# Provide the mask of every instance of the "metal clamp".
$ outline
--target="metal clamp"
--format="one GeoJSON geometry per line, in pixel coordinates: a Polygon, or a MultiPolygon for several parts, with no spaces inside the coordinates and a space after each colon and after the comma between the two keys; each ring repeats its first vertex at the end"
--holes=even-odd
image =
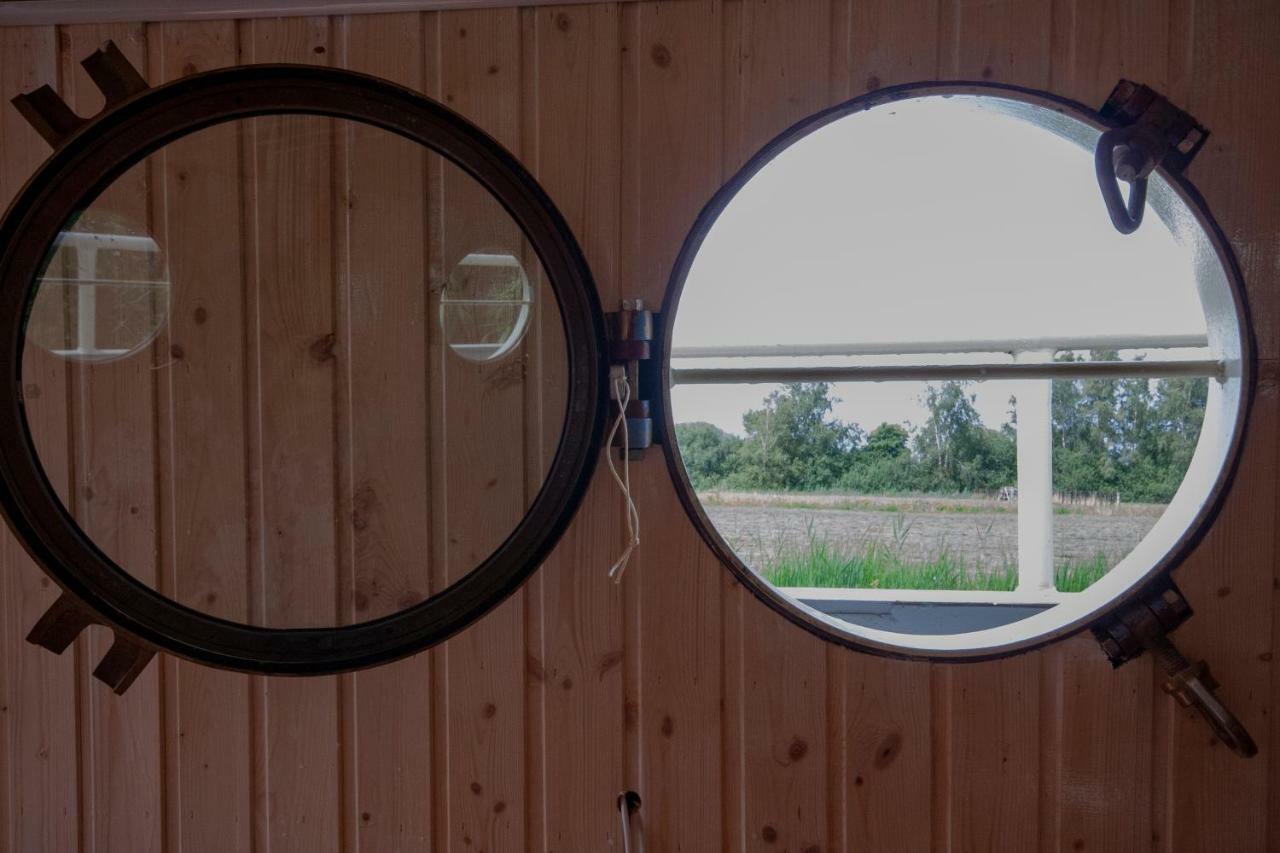
{"type": "Polygon", "coordinates": [[[1257,746],[1244,725],[1215,695],[1218,684],[1211,675],[1205,662],[1190,662],[1173,644],[1167,635],[1193,615],[1189,603],[1169,578],[1163,576],[1136,601],[1091,629],[1115,668],[1149,650],[1167,675],[1161,687],[1183,707],[1196,709],[1210,726],[1218,739],[1243,758],[1257,754],[1257,746]]]}
{"type": "Polygon", "coordinates": [[[1102,134],[1095,149],[1095,172],[1107,211],[1115,228],[1122,234],[1132,234],[1141,225],[1146,201],[1148,176],[1158,167],[1175,172],[1183,171],[1207,140],[1209,132],[1192,117],[1149,87],[1122,79],[1113,90],[1099,113],[1113,127],[1102,134]],[[1121,195],[1119,181],[1131,184],[1127,203],[1121,195]]]}

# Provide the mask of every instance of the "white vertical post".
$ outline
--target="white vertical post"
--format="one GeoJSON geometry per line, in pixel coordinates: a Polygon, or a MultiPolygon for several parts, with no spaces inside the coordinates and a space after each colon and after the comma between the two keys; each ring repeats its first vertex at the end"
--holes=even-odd
{"type": "MultiPolygon", "coordinates": [[[[1052,379],[1029,379],[1018,383],[1016,392],[1017,466],[1018,495],[1017,508],[1018,534],[1018,590],[1026,592],[1055,589],[1053,557],[1052,412],[1052,379]]],[[[1053,360],[1052,351],[1015,352],[1015,361],[1025,363],[1041,363],[1053,360]]]]}
{"type": "Polygon", "coordinates": [[[76,353],[84,355],[92,354],[97,351],[96,340],[96,264],[97,246],[78,244],[76,248],[77,276],[76,353]]]}

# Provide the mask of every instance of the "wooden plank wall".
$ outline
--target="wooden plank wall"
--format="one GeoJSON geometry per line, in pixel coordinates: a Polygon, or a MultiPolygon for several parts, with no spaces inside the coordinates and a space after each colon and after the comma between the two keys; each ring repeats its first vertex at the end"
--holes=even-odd
{"type": "MultiPolygon", "coordinates": [[[[620,499],[600,475],[562,545],[522,592],[446,647],[372,672],[305,681],[253,678],[162,659],[120,700],[88,676],[109,638],[92,632],[58,658],[21,641],[55,593],[7,536],[0,551],[0,851],[600,851],[620,848],[614,796],[627,787],[642,793],[649,851],[1253,851],[1280,849],[1279,679],[1271,675],[1280,635],[1277,548],[1277,359],[1280,355],[1280,168],[1273,154],[1280,127],[1280,10],[1269,0],[689,0],[377,16],[9,29],[0,31],[0,95],[54,83],[79,110],[92,112],[97,96],[76,62],[103,38],[114,38],[153,82],[236,62],[303,60],[370,71],[420,89],[473,118],[528,163],[566,215],[588,255],[606,306],[627,295],[660,305],[673,257],[701,204],[757,147],[796,118],[871,88],[923,78],[987,79],[1036,86],[1098,105],[1120,75],[1148,82],[1190,108],[1215,134],[1191,171],[1240,257],[1258,326],[1262,381],[1241,472],[1223,517],[1178,577],[1199,613],[1181,635],[1188,651],[1207,658],[1263,749],[1254,761],[1237,760],[1162,695],[1147,661],[1114,672],[1085,638],[994,664],[939,666],[883,661],[830,647],[775,617],[728,578],[685,519],[658,452],[632,471],[647,536],[621,587],[604,577],[623,540],[620,499]]],[[[349,183],[318,181],[341,200],[330,222],[276,194],[264,204],[215,179],[220,161],[267,170],[230,135],[206,134],[137,179],[219,212],[200,226],[138,211],[172,247],[218,243],[207,259],[187,251],[186,281],[215,281],[229,258],[250,257],[240,288],[205,288],[199,305],[177,299],[155,358],[184,360],[184,371],[32,365],[27,395],[40,391],[50,473],[112,549],[179,599],[237,619],[327,619],[425,594],[465,568],[487,532],[469,508],[488,480],[453,464],[439,429],[444,395],[469,379],[430,336],[378,326],[391,310],[423,311],[422,273],[467,237],[468,199],[438,165],[391,148],[355,155],[338,143],[349,183]],[[401,468],[446,468],[448,521],[424,526],[410,509],[442,498],[396,474],[401,468]],[[152,506],[93,505],[90,481],[157,483],[152,506]],[[382,305],[354,298],[348,269],[375,269],[395,258],[382,305]],[[337,446],[330,469],[290,471],[283,445],[337,446]],[[69,423],[95,423],[92,442],[57,439],[69,423]],[[265,535],[276,519],[309,532],[281,539],[265,535]],[[238,427],[203,429],[214,405],[238,427]],[[223,459],[259,460],[251,475],[227,470],[223,459]],[[258,405],[287,390],[293,410],[258,405]],[[394,417],[360,416],[395,399],[394,417]],[[450,228],[431,219],[436,209],[454,210],[450,228]],[[256,364],[248,396],[237,377],[256,364]]],[[[534,373],[495,400],[512,418],[444,430],[488,429],[486,443],[512,455],[471,461],[535,481],[555,436],[559,379],[534,373]]],[[[0,197],[11,197],[47,151],[11,108],[0,109],[0,197]]],[[[554,329],[541,322],[529,346],[555,351],[554,329]]],[[[330,172],[330,162],[291,162],[294,176],[330,172]]],[[[258,132],[288,135],[293,120],[271,120],[258,132]]]]}

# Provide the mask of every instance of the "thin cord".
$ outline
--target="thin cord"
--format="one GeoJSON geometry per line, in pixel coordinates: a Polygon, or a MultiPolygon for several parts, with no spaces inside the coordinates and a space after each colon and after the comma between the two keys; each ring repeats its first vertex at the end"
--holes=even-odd
{"type": "Polygon", "coordinates": [[[623,853],[632,853],[630,839],[630,819],[629,810],[624,796],[619,797],[619,806],[621,822],[623,849],[623,853]]]}
{"type": "Polygon", "coordinates": [[[614,395],[618,401],[619,414],[613,425],[606,442],[606,456],[610,472],[625,498],[627,513],[628,544],[618,559],[609,570],[609,576],[616,583],[620,583],[632,553],[640,543],[640,522],[637,509],[631,493],[629,469],[629,432],[626,417],[626,411],[631,395],[631,388],[626,376],[621,374],[614,377],[613,384],[614,395]],[[613,443],[620,427],[622,431],[623,439],[622,445],[623,473],[620,477],[613,460],[613,443]]]}

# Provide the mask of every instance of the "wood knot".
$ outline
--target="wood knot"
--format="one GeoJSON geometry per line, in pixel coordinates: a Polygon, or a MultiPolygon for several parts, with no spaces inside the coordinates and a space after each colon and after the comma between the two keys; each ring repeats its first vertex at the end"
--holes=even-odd
{"type": "Polygon", "coordinates": [[[193,312],[193,319],[196,325],[202,325],[206,323],[208,318],[208,311],[202,306],[197,306],[193,312]]]}
{"type": "Polygon", "coordinates": [[[542,682],[545,678],[545,670],[541,660],[533,656],[528,656],[526,664],[526,672],[529,678],[536,682],[542,682]]]}
{"type": "Polygon", "coordinates": [[[807,755],[808,749],[807,742],[801,738],[795,737],[788,748],[788,757],[793,762],[797,762],[803,759],[807,755]]]}
{"type": "Polygon", "coordinates": [[[776,842],[778,837],[778,834],[775,828],[770,825],[764,825],[761,830],[760,837],[765,843],[772,844],[776,842]]]}
{"type": "Polygon", "coordinates": [[[881,78],[874,74],[867,77],[865,84],[866,91],[873,91],[881,88],[882,84],[881,78]]]}
{"type": "Polygon", "coordinates": [[[309,347],[309,351],[313,360],[322,363],[334,359],[334,351],[336,344],[336,335],[331,332],[316,338],[309,347]]]}
{"type": "Polygon", "coordinates": [[[563,12],[561,12],[555,15],[554,22],[557,29],[562,32],[568,32],[572,26],[572,20],[570,16],[563,12]]]}
{"type": "Polygon", "coordinates": [[[902,738],[899,732],[892,732],[883,739],[877,748],[873,763],[876,769],[883,770],[893,763],[900,752],[902,743],[902,738]]]}
{"type": "Polygon", "coordinates": [[[485,719],[491,719],[497,714],[497,708],[495,704],[490,702],[485,704],[482,710],[482,717],[485,719]]]}
{"type": "Polygon", "coordinates": [[[651,49],[651,58],[655,65],[661,68],[666,68],[670,66],[672,57],[669,49],[664,45],[660,43],[655,43],[651,49]]]}
{"type": "Polygon", "coordinates": [[[665,715],[661,724],[661,734],[665,737],[670,738],[674,732],[674,723],[672,717],[669,715],[665,715]]]}

